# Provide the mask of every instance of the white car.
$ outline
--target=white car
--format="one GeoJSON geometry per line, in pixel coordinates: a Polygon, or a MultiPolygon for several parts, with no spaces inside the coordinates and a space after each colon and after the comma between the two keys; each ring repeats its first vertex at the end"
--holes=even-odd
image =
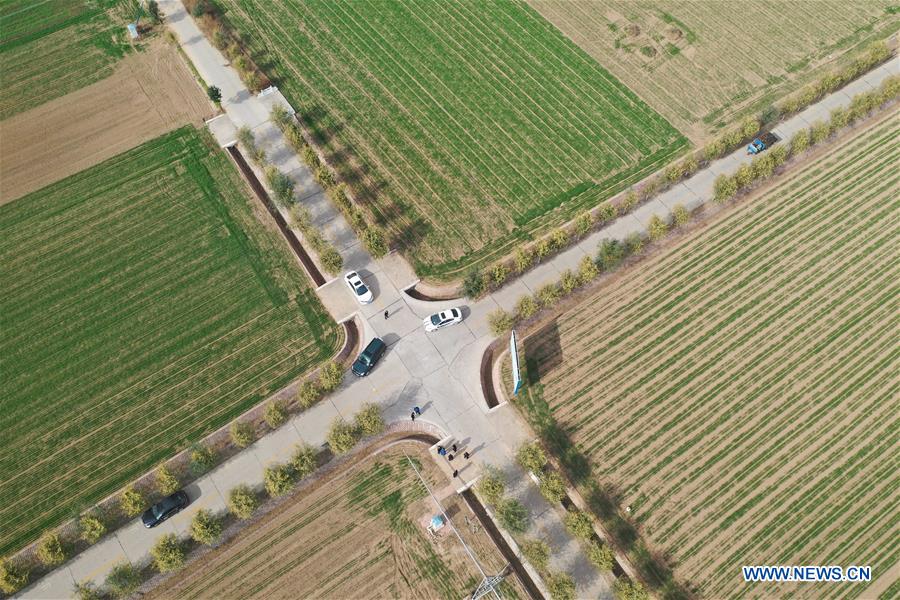
{"type": "Polygon", "coordinates": [[[357,272],[352,271],[345,274],[344,279],[356,299],[362,304],[368,304],[372,302],[374,297],[370,289],[365,285],[357,272]]]}
{"type": "Polygon", "coordinates": [[[424,327],[427,332],[433,331],[462,322],[462,311],[458,308],[452,308],[432,315],[423,320],[424,327]]]}

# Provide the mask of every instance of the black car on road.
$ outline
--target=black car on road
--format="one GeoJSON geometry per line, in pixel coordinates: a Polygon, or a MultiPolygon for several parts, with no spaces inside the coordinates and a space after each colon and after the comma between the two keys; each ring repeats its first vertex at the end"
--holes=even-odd
{"type": "Polygon", "coordinates": [[[148,528],[154,527],[188,506],[189,502],[188,496],[182,489],[163,499],[146,510],[142,515],[142,522],[148,528]]]}
{"type": "Polygon", "coordinates": [[[367,375],[383,355],[386,349],[386,345],[382,339],[375,337],[360,354],[351,367],[352,372],[357,376],[362,377],[367,375]]]}

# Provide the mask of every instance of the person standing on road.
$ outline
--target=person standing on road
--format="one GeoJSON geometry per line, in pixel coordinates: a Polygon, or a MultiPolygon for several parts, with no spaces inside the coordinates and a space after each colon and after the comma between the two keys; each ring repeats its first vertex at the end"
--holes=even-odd
{"type": "Polygon", "coordinates": [[[438,446],[438,450],[437,451],[440,456],[445,456],[447,453],[446,449],[442,446],[438,446]]]}
{"type": "Polygon", "coordinates": [[[449,454],[447,458],[448,461],[452,461],[454,459],[454,455],[453,454],[449,454]]]}
{"type": "Polygon", "coordinates": [[[464,458],[468,460],[470,457],[470,453],[467,451],[463,453],[464,458]]]}
{"type": "Polygon", "coordinates": [[[412,412],[411,415],[411,419],[414,423],[416,417],[416,413],[414,412],[412,412]]]}
{"type": "Polygon", "coordinates": [[[452,452],[457,452],[457,444],[454,443],[451,448],[452,452]]]}
{"type": "Polygon", "coordinates": [[[415,406],[413,409],[413,412],[418,416],[422,415],[421,414],[421,410],[419,406],[415,406]]]}
{"type": "Polygon", "coordinates": [[[386,321],[389,317],[389,310],[386,309],[384,312],[384,318],[386,321]]]}
{"type": "Polygon", "coordinates": [[[458,470],[454,470],[453,473],[453,478],[458,478],[459,472],[458,470]]]}

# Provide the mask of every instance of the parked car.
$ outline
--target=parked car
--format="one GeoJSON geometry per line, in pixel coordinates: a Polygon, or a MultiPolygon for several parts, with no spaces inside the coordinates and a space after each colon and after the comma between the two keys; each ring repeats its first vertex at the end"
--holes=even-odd
{"type": "Polygon", "coordinates": [[[452,308],[432,315],[423,320],[425,331],[430,332],[462,322],[462,311],[458,308],[452,308]]]}
{"type": "Polygon", "coordinates": [[[352,372],[357,376],[362,377],[367,375],[377,363],[383,355],[386,349],[386,345],[382,339],[375,337],[360,354],[351,367],[352,372]]]}
{"type": "Polygon", "coordinates": [[[358,273],[354,271],[351,271],[345,274],[344,279],[346,283],[358,301],[362,304],[367,304],[372,302],[374,297],[371,291],[363,282],[358,273]]]}
{"type": "Polygon", "coordinates": [[[166,520],[173,515],[176,514],[188,506],[189,502],[188,495],[182,490],[180,490],[163,499],[146,510],[142,515],[142,521],[146,528],[152,528],[166,520]]]}

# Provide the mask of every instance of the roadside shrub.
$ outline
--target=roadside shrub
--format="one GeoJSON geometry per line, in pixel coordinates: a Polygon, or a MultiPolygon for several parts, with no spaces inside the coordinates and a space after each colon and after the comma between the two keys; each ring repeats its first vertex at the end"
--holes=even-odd
{"type": "Polygon", "coordinates": [[[47,566],[54,566],[63,563],[67,557],[67,553],[63,546],[59,533],[55,531],[48,531],[40,539],[37,549],[37,556],[41,563],[47,566]]]}
{"type": "Polygon", "coordinates": [[[697,159],[692,153],[684,159],[682,163],[682,169],[684,176],[689,176],[696,172],[699,167],[697,159]]]}
{"type": "Polygon", "coordinates": [[[753,179],[753,170],[749,164],[742,164],[734,174],[733,178],[738,189],[744,189],[752,183],[753,179]]]}
{"type": "Polygon", "coordinates": [[[581,285],[585,285],[594,279],[597,275],[599,271],[593,260],[588,256],[584,256],[579,264],[578,278],[581,285]]]}
{"type": "Polygon", "coordinates": [[[594,540],[590,544],[587,553],[589,561],[598,569],[602,571],[612,571],[614,564],[614,555],[611,548],[594,540]]]}
{"type": "Polygon", "coordinates": [[[319,381],[321,389],[325,392],[330,392],[337,388],[341,383],[343,379],[343,369],[336,361],[330,361],[321,367],[319,375],[319,381]]]}
{"type": "Polygon", "coordinates": [[[722,139],[724,145],[725,151],[726,151],[739,145],[742,141],[744,136],[742,129],[737,129],[729,132],[724,135],[722,139]]]}
{"type": "Polygon", "coordinates": [[[561,502],[566,494],[566,485],[560,474],[554,471],[550,471],[541,475],[539,486],[541,493],[549,502],[561,502]]]}
{"type": "Polygon", "coordinates": [[[592,224],[592,219],[590,213],[586,212],[581,214],[575,221],[574,225],[576,234],[578,237],[582,237],[589,232],[592,224]]]}
{"type": "Polygon", "coordinates": [[[801,130],[793,136],[790,142],[790,154],[793,156],[803,153],[809,146],[809,134],[807,130],[801,130]]]}
{"type": "Polygon", "coordinates": [[[488,318],[489,328],[493,336],[498,336],[510,330],[513,325],[513,316],[504,310],[499,308],[489,313],[488,318]]]}
{"type": "Polygon", "coordinates": [[[498,519],[503,527],[512,533],[516,534],[523,533],[527,528],[528,513],[526,509],[518,500],[512,499],[505,499],[496,507],[498,519]]]}
{"type": "Polygon", "coordinates": [[[248,152],[252,154],[255,150],[257,146],[256,145],[255,139],[251,129],[246,126],[237,129],[236,136],[238,143],[245,147],[248,152]]]}
{"type": "Polygon", "coordinates": [[[291,116],[285,108],[282,105],[278,104],[273,106],[270,112],[270,119],[283,131],[291,120],[291,116]]]}
{"type": "Polygon", "coordinates": [[[591,539],[594,534],[593,524],[591,518],[585,513],[581,511],[574,511],[568,513],[565,518],[565,524],[570,533],[576,537],[582,539],[587,540],[591,539]]]}
{"type": "Polygon", "coordinates": [[[192,520],[190,527],[190,535],[192,539],[199,543],[211,546],[220,538],[223,528],[222,521],[208,509],[199,509],[192,520]]]}
{"type": "Polygon", "coordinates": [[[846,109],[838,107],[830,113],[830,125],[832,130],[838,130],[847,126],[849,122],[849,113],[846,109]]]}
{"type": "Polygon", "coordinates": [[[353,448],[357,441],[357,433],[355,427],[337,416],[332,422],[326,437],[332,451],[336,454],[342,454],[347,452],[353,448]]]}
{"type": "Polygon", "coordinates": [[[531,295],[526,294],[526,295],[521,296],[517,302],[515,312],[518,318],[525,319],[529,318],[537,312],[538,308],[537,304],[531,295]]]}
{"type": "Polygon", "coordinates": [[[265,169],[266,180],[273,191],[274,200],[281,206],[285,207],[290,206],[293,200],[294,183],[290,178],[275,167],[270,166],[265,169]]]}
{"type": "Polygon", "coordinates": [[[498,286],[503,284],[507,278],[509,271],[505,265],[501,263],[496,263],[491,269],[491,278],[494,284],[498,286]]]}
{"type": "Polygon", "coordinates": [[[573,579],[568,574],[561,572],[549,574],[546,580],[547,587],[552,600],[575,600],[575,585],[573,579]]]}
{"type": "Polygon", "coordinates": [[[264,414],[264,420],[271,429],[276,429],[282,425],[287,419],[287,411],[282,402],[274,401],[267,404],[264,414]]]}
{"type": "Polygon", "coordinates": [[[714,181],[714,194],[713,199],[720,204],[733,198],[737,191],[738,187],[735,178],[721,173],[714,181]]]}
{"type": "Polygon", "coordinates": [[[312,147],[307,145],[304,148],[302,152],[302,158],[309,168],[313,170],[318,169],[321,164],[317,153],[312,147]]]}
{"type": "Polygon", "coordinates": [[[231,424],[229,429],[232,442],[240,448],[245,448],[251,444],[255,438],[255,433],[253,425],[248,422],[236,421],[231,424]]]}
{"type": "Polygon", "coordinates": [[[684,175],[684,169],[683,164],[679,163],[674,164],[666,168],[665,172],[665,176],[667,180],[671,183],[675,183],[679,181],[684,175]]]}
{"type": "Polygon", "coordinates": [[[560,250],[566,247],[569,241],[569,233],[563,228],[558,228],[552,232],[550,238],[551,244],[554,250],[560,250]]]}
{"type": "Polygon", "coordinates": [[[752,117],[744,120],[741,125],[741,131],[743,138],[750,138],[754,136],[760,129],[760,125],[759,121],[752,117]]]}
{"type": "Polygon", "coordinates": [[[157,570],[162,573],[174,571],[179,569],[185,564],[185,551],[181,543],[175,534],[165,534],[159,538],[152,548],[150,552],[157,570]]]}
{"type": "Polygon", "coordinates": [[[122,511],[127,517],[133,517],[143,512],[147,507],[147,502],[142,494],[132,486],[127,486],[121,495],[119,503],[122,511]]]}
{"type": "Polygon", "coordinates": [[[559,283],[559,287],[564,295],[570,294],[579,284],[579,279],[572,270],[566,268],[561,275],[559,283]]]}
{"type": "Polygon", "coordinates": [[[538,442],[532,442],[521,445],[516,454],[516,460],[523,468],[536,474],[541,474],[548,461],[547,457],[541,446],[538,442]]]}
{"type": "Polygon", "coordinates": [[[640,233],[635,232],[627,236],[625,240],[625,247],[627,254],[632,255],[639,254],[643,249],[644,240],[640,233]]]}
{"type": "Polygon", "coordinates": [[[514,263],[516,271],[520,273],[528,269],[534,263],[534,255],[530,248],[517,248],[515,252],[514,263]]]}
{"type": "Polygon", "coordinates": [[[651,241],[657,241],[665,236],[668,230],[668,223],[657,215],[653,215],[648,224],[648,236],[651,241]]]}
{"type": "Polygon", "coordinates": [[[333,187],[335,183],[334,175],[326,165],[322,165],[316,169],[314,176],[316,180],[323,188],[327,189],[333,187]]]}
{"type": "Polygon", "coordinates": [[[599,267],[605,271],[609,270],[617,266],[621,261],[624,256],[624,247],[620,244],[618,240],[612,239],[605,239],[601,241],[598,250],[597,263],[599,267]]]}
{"type": "Polygon", "coordinates": [[[109,591],[113,597],[118,599],[127,597],[136,591],[140,586],[142,582],[142,578],[140,573],[130,562],[124,561],[114,565],[108,573],[105,579],[105,586],[109,591]]]}
{"type": "Polygon", "coordinates": [[[543,285],[537,292],[537,298],[543,308],[551,307],[560,299],[560,291],[556,284],[551,284],[543,285]]]}
{"type": "Polygon", "coordinates": [[[484,279],[481,272],[477,267],[473,267],[467,272],[462,285],[463,291],[466,296],[473,299],[479,297],[484,290],[484,279]]]}
{"type": "Polygon", "coordinates": [[[638,193],[640,200],[646,200],[654,196],[661,186],[661,180],[655,176],[645,181],[640,188],[638,193]]]}
{"type": "Polygon", "coordinates": [[[598,223],[605,223],[611,221],[617,217],[617,210],[616,206],[609,202],[603,202],[598,208],[596,217],[598,223]]]}
{"type": "Polygon", "coordinates": [[[538,570],[542,571],[546,569],[550,558],[550,548],[546,543],[540,540],[526,539],[520,546],[522,553],[529,562],[538,570]]]}
{"type": "Polygon", "coordinates": [[[811,128],[811,140],[812,144],[818,144],[826,140],[832,133],[828,122],[816,121],[811,128]]]}
{"type": "Polygon", "coordinates": [[[334,275],[340,272],[343,266],[343,259],[339,252],[334,247],[329,245],[329,246],[319,253],[319,260],[324,270],[330,275],[334,275]]]}
{"type": "Polygon", "coordinates": [[[259,506],[259,501],[256,495],[248,485],[239,485],[229,491],[228,504],[230,512],[240,519],[248,519],[259,506]]]}
{"type": "Polygon", "coordinates": [[[763,109],[761,113],[760,120],[764,123],[773,123],[778,120],[781,114],[779,108],[773,104],[769,104],[763,109]]]}
{"type": "Polygon", "coordinates": [[[893,99],[900,95],[900,75],[895,75],[887,78],[883,81],[879,89],[880,101],[883,103],[893,99]]]}
{"type": "Polygon", "coordinates": [[[207,92],[208,98],[216,104],[220,104],[222,99],[221,94],[221,90],[216,86],[207,86],[207,92]]]}
{"type": "Polygon", "coordinates": [[[287,466],[283,465],[274,465],[264,469],[264,486],[268,494],[272,497],[278,497],[287,493],[293,488],[294,482],[287,466]]]}
{"type": "Polygon", "coordinates": [[[753,179],[764,179],[770,177],[774,172],[775,166],[772,152],[754,158],[751,164],[752,175],[753,179]]]}
{"type": "Polygon", "coordinates": [[[498,472],[494,470],[487,470],[479,480],[476,486],[477,491],[484,499],[486,503],[496,506],[501,502],[505,491],[505,482],[502,475],[498,472]]]}
{"type": "Polygon", "coordinates": [[[216,456],[214,450],[210,447],[204,445],[200,445],[195,447],[191,450],[190,457],[190,468],[193,475],[198,476],[206,472],[214,466],[216,461],[216,456]]]}
{"type": "Polygon", "coordinates": [[[106,526],[100,517],[95,515],[84,515],[79,520],[79,528],[82,539],[89,544],[94,544],[105,534],[107,530],[106,526]]]}
{"type": "Polygon", "coordinates": [[[713,141],[704,148],[704,156],[707,161],[711,161],[716,159],[724,153],[725,149],[724,142],[720,139],[713,141]]]}
{"type": "Polygon", "coordinates": [[[176,491],[181,487],[180,481],[177,478],[166,465],[162,465],[157,470],[155,476],[155,482],[157,491],[164,496],[170,495],[176,491]]]}
{"type": "Polygon", "coordinates": [[[630,211],[638,202],[639,198],[637,193],[635,189],[631,188],[623,197],[620,203],[620,213],[626,213],[630,211]]]}
{"type": "Polygon", "coordinates": [[[380,407],[376,404],[368,403],[363,405],[355,417],[356,429],[364,436],[368,436],[375,435],[382,432],[385,428],[385,424],[380,407]]]}
{"type": "Polygon", "coordinates": [[[0,562],[0,590],[8,594],[12,594],[23,588],[28,583],[29,575],[28,569],[22,563],[8,559],[2,559],[0,562]]]}
{"type": "Polygon", "coordinates": [[[679,204],[673,207],[672,215],[673,217],[673,222],[676,227],[680,227],[685,225],[689,221],[690,215],[686,208],[683,205],[679,204]]]}
{"type": "Polygon", "coordinates": [[[535,246],[535,252],[537,257],[539,261],[548,256],[552,251],[552,247],[551,242],[546,238],[542,238],[544,239],[539,240],[535,246]]]}
{"type": "Polygon", "coordinates": [[[779,145],[772,149],[770,156],[774,168],[780,166],[786,162],[788,155],[788,147],[784,145],[779,145]]]}
{"type": "Polygon", "coordinates": [[[76,582],[73,587],[73,595],[76,600],[103,600],[104,596],[102,592],[90,581],[85,581],[83,582],[76,582]]]}
{"type": "Polygon", "coordinates": [[[215,47],[220,50],[224,50],[228,43],[228,38],[224,31],[220,28],[216,28],[212,33],[212,42],[215,47]]]}
{"type": "Polygon", "coordinates": [[[361,240],[365,248],[373,258],[382,258],[388,253],[389,249],[388,245],[382,230],[374,226],[370,226],[363,232],[361,240]]]}
{"type": "Polygon", "coordinates": [[[618,578],[614,585],[614,597],[618,600],[650,600],[650,595],[640,582],[633,582],[624,578],[618,578]]]}
{"type": "Polygon", "coordinates": [[[321,396],[321,390],[315,381],[306,380],[301,383],[297,392],[297,402],[305,409],[313,405],[321,396]]]}
{"type": "Polygon", "coordinates": [[[317,465],[317,459],[315,450],[310,446],[306,444],[298,444],[292,456],[290,463],[295,475],[298,479],[302,479],[314,472],[317,465]]]}

